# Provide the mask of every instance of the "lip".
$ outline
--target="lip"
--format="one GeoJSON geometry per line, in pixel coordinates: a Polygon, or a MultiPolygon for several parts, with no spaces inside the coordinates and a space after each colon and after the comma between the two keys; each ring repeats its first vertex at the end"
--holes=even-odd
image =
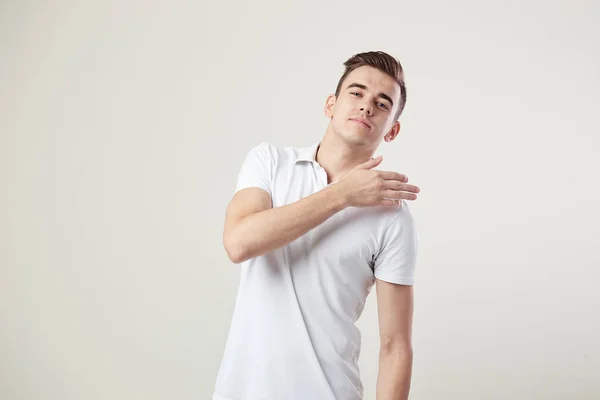
{"type": "Polygon", "coordinates": [[[370,126],[366,120],[361,118],[350,118],[350,120],[363,126],[370,129],[370,126]]]}

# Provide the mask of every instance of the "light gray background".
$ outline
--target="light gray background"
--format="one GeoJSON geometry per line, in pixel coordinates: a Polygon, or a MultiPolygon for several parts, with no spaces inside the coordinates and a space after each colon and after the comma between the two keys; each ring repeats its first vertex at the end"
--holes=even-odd
{"type": "MultiPolygon", "coordinates": [[[[421,238],[414,323],[415,356],[411,400],[600,399],[599,202],[600,6],[594,1],[384,1],[254,2],[160,1],[4,1],[0,3],[0,398],[8,400],[35,399],[208,399],[212,392],[233,308],[240,268],[228,261],[221,239],[225,208],[231,197],[240,165],[249,148],[265,140],[278,145],[307,146],[319,141],[328,123],[322,111],[326,96],[334,90],[345,60],[359,51],[384,50],[400,58],[405,68],[409,97],[398,139],[379,148],[385,159],[380,168],[402,172],[423,189],[419,199],[411,204],[421,238]]],[[[360,361],[366,400],[375,398],[378,340],[375,296],[372,292],[359,325],[364,337],[360,361]]]]}

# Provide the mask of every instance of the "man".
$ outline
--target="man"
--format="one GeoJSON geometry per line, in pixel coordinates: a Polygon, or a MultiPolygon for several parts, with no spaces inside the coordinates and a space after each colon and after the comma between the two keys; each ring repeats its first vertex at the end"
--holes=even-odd
{"type": "Polygon", "coordinates": [[[279,148],[265,142],[249,151],[239,174],[236,191],[227,209],[223,240],[227,254],[234,263],[241,263],[241,278],[233,317],[213,400],[358,400],[363,398],[363,389],[357,364],[360,350],[360,333],[355,326],[372,286],[376,284],[380,336],[381,340],[377,386],[377,400],[399,400],[408,398],[412,367],[412,344],[413,282],[417,248],[417,239],[412,217],[404,200],[415,200],[420,188],[407,183],[408,177],[395,172],[373,170],[382,162],[382,157],[371,158],[382,141],[393,142],[401,128],[398,119],[407,100],[401,64],[383,51],[356,54],[345,63],[346,70],[339,82],[335,93],[327,98],[324,111],[330,121],[321,142],[306,148],[279,148]]]}

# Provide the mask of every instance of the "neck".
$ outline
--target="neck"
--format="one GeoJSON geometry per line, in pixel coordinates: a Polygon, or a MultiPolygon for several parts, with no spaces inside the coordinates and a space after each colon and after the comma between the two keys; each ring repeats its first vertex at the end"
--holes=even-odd
{"type": "Polygon", "coordinates": [[[327,173],[328,177],[328,183],[339,181],[344,175],[356,166],[365,162],[371,159],[376,148],[365,144],[355,143],[349,142],[333,132],[332,127],[330,123],[317,152],[316,160],[327,173]]]}

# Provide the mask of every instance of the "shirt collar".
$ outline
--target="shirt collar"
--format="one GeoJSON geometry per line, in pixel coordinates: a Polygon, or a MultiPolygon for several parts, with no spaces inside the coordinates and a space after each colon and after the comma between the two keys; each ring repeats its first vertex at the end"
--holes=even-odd
{"type": "Polygon", "coordinates": [[[301,161],[307,161],[316,162],[316,154],[320,144],[320,142],[317,143],[312,145],[311,146],[298,149],[298,155],[296,161],[296,162],[301,161]]]}

